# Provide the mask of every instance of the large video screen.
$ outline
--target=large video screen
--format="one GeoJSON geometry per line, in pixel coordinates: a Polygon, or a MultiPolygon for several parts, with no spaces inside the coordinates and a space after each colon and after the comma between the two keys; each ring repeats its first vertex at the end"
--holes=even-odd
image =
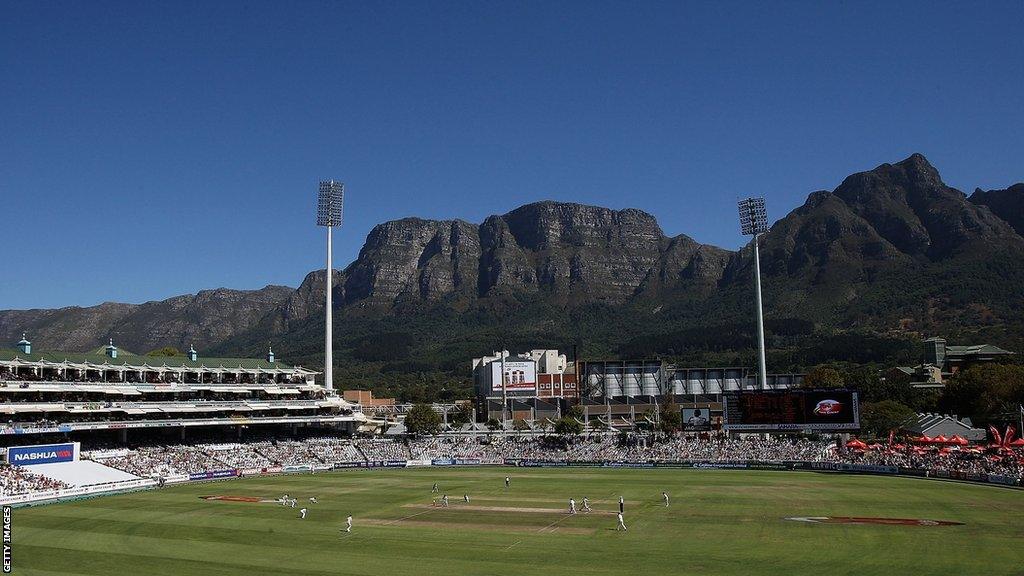
{"type": "Polygon", "coordinates": [[[784,391],[753,391],[728,394],[724,398],[725,429],[735,431],[834,430],[859,429],[859,407],[857,393],[849,390],[788,390],[784,391]]]}
{"type": "Polygon", "coordinates": [[[709,409],[705,408],[682,408],[682,420],[683,430],[688,431],[711,431],[713,420],[709,409]]]}

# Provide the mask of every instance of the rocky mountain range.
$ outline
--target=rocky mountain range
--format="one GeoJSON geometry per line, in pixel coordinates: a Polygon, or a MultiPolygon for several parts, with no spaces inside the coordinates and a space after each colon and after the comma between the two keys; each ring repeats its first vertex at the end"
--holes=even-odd
{"type": "MultiPolygon", "coordinates": [[[[469,358],[505,343],[529,347],[580,343],[588,354],[699,357],[734,351],[731,361],[744,361],[751,314],[752,250],[731,251],[699,243],[687,236],[666,237],[653,216],[636,209],[619,210],[549,201],[529,204],[477,224],[456,220],[437,221],[409,218],[382,223],[371,231],[355,262],[334,274],[339,365],[360,377],[386,379],[388,374],[435,372],[461,374],[469,358]]],[[[835,190],[812,192],[804,204],[776,222],[761,241],[767,318],[776,349],[802,346],[800,337],[856,330],[909,341],[931,333],[980,338],[1009,347],[1024,343],[1024,184],[967,195],[944,184],[935,168],[919,153],[904,160],[849,176],[835,190]]],[[[0,312],[0,338],[10,342],[26,330],[45,348],[91,349],[111,335],[128,348],[141,351],[167,345],[185,348],[191,344],[219,353],[258,354],[271,339],[280,355],[313,364],[321,361],[324,274],[323,270],[310,273],[297,289],[271,286],[257,291],[216,290],[138,305],[108,303],[96,307],[0,312]]]]}

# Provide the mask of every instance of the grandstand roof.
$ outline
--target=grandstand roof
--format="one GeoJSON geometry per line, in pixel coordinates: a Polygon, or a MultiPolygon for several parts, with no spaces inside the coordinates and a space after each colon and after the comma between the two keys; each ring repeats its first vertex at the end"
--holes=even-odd
{"type": "Polygon", "coordinates": [[[39,363],[53,365],[75,365],[69,367],[112,370],[121,369],[135,369],[162,370],[173,369],[227,371],[237,370],[288,371],[301,371],[313,373],[313,371],[279,362],[269,362],[264,359],[250,358],[213,357],[209,358],[200,357],[194,362],[185,357],[141,356],[121,351],[116,359],[110,357],[103,353],[43,352],[27,354],[19,350],[0,349],[0,363],[8,365],[12,363],[39,363]]]}
{"type": "Polygon", "coordinates": [[[973,428],[969,419],[960,420],[954,416],[930,413],[919,413],[902,424],[900,429],[915,434],[931,437],[942,435],[948,437],[959,435],[970,440],[985,440],[986,434],[983,429],[973,428]]]}
{"type": "Polygon", "coordinates": [[[945,350],[947,356],[974,356],[1013,355],[1014,353],[996,346],[987,344],[981,344],[979,345],[946,345],[945,350]]]}

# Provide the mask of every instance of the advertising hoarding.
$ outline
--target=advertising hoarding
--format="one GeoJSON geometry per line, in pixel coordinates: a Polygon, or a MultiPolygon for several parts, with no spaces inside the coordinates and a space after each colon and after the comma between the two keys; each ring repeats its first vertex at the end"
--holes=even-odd
{"type": "Polygon", "coordinates": [[[57,444],[13,447],[8,449],[7,460],[10,464],[20,466],[75,461],[78,456],[78,443],[63,443],[57,444]]]}
{"type": "MultiPolygon", "coordinates": [[[[506,359],[504,363],[505,371],[505,382],[508,391],[535,391],[537,386],[536,365],[532,360],[514,360],[506,359]]],[[[502,361],[491,362],[491,392],[502,392],[502,361]]]]}

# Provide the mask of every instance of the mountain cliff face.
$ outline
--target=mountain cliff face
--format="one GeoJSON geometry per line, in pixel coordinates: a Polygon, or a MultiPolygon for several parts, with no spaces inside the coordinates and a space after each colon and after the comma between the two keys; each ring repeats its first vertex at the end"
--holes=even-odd
{"type": "MultiPolygon", "coordinates": [[[[715,247],[702,245],[685,236],[666,238],[653,216],[635,209],[615,210],[569,203],[541,202],[520,207],[504,215],[488,217],[480,226],[461,221],[433,221],[411,218],[381,223],[370,232],[357,260],[341,274],[340,305],[370,306],[387,309],[404,303],[483,298],[504,292],[543,294],[550,297],[623,302],[656,280],[659,285],[674,285],[684,280],[718,281],[730,252],[715,247]]],[[[306,284],[322,282],[322,272],[307,278],[299,292],[314,290],[306,284]]],[[[311,311],[317,307],[310,299],[311,311]]]]}
{"type": "Polygon", "coordinates": [[[414,218],[407,218],[378,225],[370,232],[357,260],[345,270],[343,305],[363,301],[369,304],[391,305],[406,299],[435,299],[454,294],[472,294],[476,292],[480,250],[480,236],[477,227],[462,221],[431,221],[414,218]]]}
{"type": "MultiPolygon", "coordinates": [[[[355,262],[333,275],[338,362],[368,378],[388,372],[459,371],[468,356],[493,348],[498,340],[522,346],[585,344],[593,352],[614,356],[626,340],[648,343],[627,353],[678,355],[697,340],[719,352],[749,343],[743,336],[732,338],[720,326],[749,324],[752,295],[752,252],[749,246],[735,252],[699,243],[684,235],[667,238],[652,215],[633,209],[620,210],[549,201],[526,205],[476,224],[458,220],[437,221],[409,218],[383,223],[371,230],[355,262]],[[385,334],[386,341],[413,342],[398,354],[368,346],[385,334]],[[681,327],[696,332],[679,337],[681,327]]],[[[980,337],[1009,346],[1024,341],[1024,313],[1018,304],[1024,292],[1024,184],[967,196],[943,183],[936,169],[920,154],[847,177],[835,190],[810,193],[805,203],[776,222],[760,242],[767,319],[788,331],[859,329],[914,338],[926,332],[980,337]]],[[[252,292],[218,290],[141,305],[106,304],[90,308],[0,312],[0,337],[12,341],[25,330],[44,348],[91,349],[110,334],[127,348],[143,351],[164,345],[213,347],[219,353],[260,354],[269,339],[283,357],[313,365],[321,361],[324,276],[323,270],[310,273],[296,290],[274,287],[252,292]]]]}

